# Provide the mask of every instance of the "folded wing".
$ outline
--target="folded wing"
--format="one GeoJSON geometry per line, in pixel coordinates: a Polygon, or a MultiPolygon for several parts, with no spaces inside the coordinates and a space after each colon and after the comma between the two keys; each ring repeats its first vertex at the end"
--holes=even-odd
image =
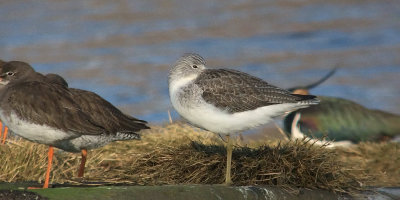
{"type": "Polygon", "coordinates": [[[224,109],[231,113],[238,112],[242,112],[256,109],[260,107],[277,104],[294,103],[309,105],[316,104],[319,102],[314,95],[298,95],[292,94],[288,91],[272,85],[258,78],[245,73],[234,70],[222,69],[209,69],[205,71],[196,79],[195,84],[203,90],[202,96],[205,101],[219,108],[224,109]]]}

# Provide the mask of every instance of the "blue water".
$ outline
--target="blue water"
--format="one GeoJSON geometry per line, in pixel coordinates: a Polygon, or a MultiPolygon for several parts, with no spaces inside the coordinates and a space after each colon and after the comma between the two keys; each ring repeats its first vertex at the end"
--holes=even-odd
{"type": "MultiPolygon", "coordinates": [[[[338,0],[327,1],[292,0],[252,2],[239,0],[231,1],[191,1],[108,1],[104,0],[64,1],[0,1],[0,59],[9,60],[20,60],[28,62],[38,71],[44,73],[57,73],[65,77],[72,87],[94,91],[129,114],[156,123],[168,121],[167,110],[173,110],[169,102],[167,79],[168,70],[179,56],[186,52],[196,52],[205,57],[210,67],[226,67],[241,70],[258,76],[278,86],[289,87],[311,83],[324,75],[332,68],[337,65],[341,67],[335,75],[322,85],[312,90],[313,94],[342,97],[356,101],[370,108],[380,109],[400,114],[400,5],[397,0],[379,1],[370,1],[358,0],[346,2],[338,0]]],[[[177,114],[172,112],[173,118],[178,118],[177,114]]]]}

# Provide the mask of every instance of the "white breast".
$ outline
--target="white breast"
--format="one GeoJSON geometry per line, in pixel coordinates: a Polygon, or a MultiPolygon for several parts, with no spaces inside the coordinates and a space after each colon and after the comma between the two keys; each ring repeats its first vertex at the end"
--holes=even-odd
{"type": "MultiPolygon", "coordinates": [[[[191,83],[196,79],[198,75],[192,75],[187,77],[176,79],[170,82],[169,87],[169,91],[171,99],[181,88],[186,86],[191,83]]],[[[172,102],[172,99],[171,100],[172,102]]]]}

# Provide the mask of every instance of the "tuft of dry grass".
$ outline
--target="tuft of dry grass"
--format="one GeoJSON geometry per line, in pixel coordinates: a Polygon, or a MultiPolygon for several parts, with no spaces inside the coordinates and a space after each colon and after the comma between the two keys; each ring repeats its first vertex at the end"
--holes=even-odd
{"type": "MultiPolygon", "coordinates": [[[[337,192],[343,192],[359,188],[358,180],[350,172],[344,169],[342,165],[338,164],[335,153],[332,151],[323,147],[315,146],[304,140],[291,142],[281,143],[274,147],[265,146],[261,146],[257,148],[241,147],[234,149],[232,161],[232,179],[235,185],[273,185],[282,186],[287,188],[294,187],[316,188],[325,189],[337,192]]],[[[156,147],[153,151],[139,155],[136,161],[129,163],[131,178],[140,181],[137,183],[146,185],[161,184],[219,184],[224,182],[224,172],[226,161],[226,152],[224,146],[218,145],[206,145],[196,142],[192,142],[176,146],[162,146],[156,147]]]]}
{"type": "Polygon", "coordinates": [[[364,142],[347,149],[343,148],[337,149],[338,153],[338,159],[343,162],[346,167],[352,170],[352,173],[356,176],[369,177],[365,178],[362,184],[366,186],[388,187],[400,185],[400,143],[380,143],[364,142]]]}
{"type": "MultiPolygon", "coordinates": [[[[45,172],[47,168],[47,164],[48,156],[47,157],[48,146],[34,143],[21,139],[12,139],[7,141],[7,145],[0,145],[0,155],[1,153],[0,161],[3,165],[0,165],[0,181],[6,182],[29,181],[36,181],[43,182],[45,172]]],[[[80,154],[68,153],[60,150],[56,150],[54,155],[53,162],[51,181],[62,183],[70,178],[75,176],[80,162],[80,154]]],[[[102,149],[95,151],[91,151],[90,158],[86,164],[89,165],[98,164],[99,161],[103,160],[102,149]]]]}
{"type": "MultiPolygon", "coordinates": [[[[346,192],[358,189],[362,186],[399,186],[400,172],[398,168],[400,163],[399,144],[382,143],[380,144],[364,143],[348,149],[328,149],[322,146],[317,146],[306,140],[269,142],[263,143],[259,141],[244,146],[238,141],[233,153],[232,168],[232,178],[235,185],[274,185],[290,188],[300,187],[325,189],[337,192],[346,192]]],[[[145,185],[168,184],[220,184],[224,182],[226,155],[224,144],[218,135],[180,123],[173,123],[168,125],[152,127],[149,131],[143,133],[142,141],[132,141],[116,142],[99,149],[89,151],[85,175],[85,180],[113,183],[138,184],[145,185]]],[[[23,181],[37,181],[42,182],[47,165],[47,147],[20,139],[15,139],[0,147],[1,160],[0,171],[0,181],[10,182],[23,181]]],[[[55,152],[51,182],[55,183],[74,182],[81,155],[59,151],[55,152]]]]}

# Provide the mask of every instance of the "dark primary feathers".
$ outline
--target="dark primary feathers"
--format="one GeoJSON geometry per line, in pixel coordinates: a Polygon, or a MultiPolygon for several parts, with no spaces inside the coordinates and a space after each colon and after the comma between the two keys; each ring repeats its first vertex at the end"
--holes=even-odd
{"type": "Polygon", "coordinates": [[[95,135],[104,133],[106,131],[101,124],[96,123],[90,116],[81,110],[79,105],[74,102],[72,94],[66,88],[39,81],[30,81],[28,82],[22,82],[11,85],[3,92],[1,102],[0,102],[4,111],[7,115],[12,111],[16,113],[21,118],[32,123],[43,125],[44,124],[51,127],[56,127],[65,131],[70,131],[84,135],[95,135]]]}
{"type": "Polygon", "coordinates": [[[146,124],[147,122],[127,115],[123,113],[115,107],[110,103],[98,95],[92,92],[73,88],[69,88],[74,97],[74,100],[80,105],[81,109],[85,112],[90,112],[91,116],[95,122],[101,124],[107,130],[111,133],[118,133],[116,132],[125,133],[134,133],[139,131],[142,129],[150,129],[146,124]]]}
{"type": "Polygon", "coordinates": [[[205,101],[215,106],[226,110],[231,113],[252,110],[260,107],[277,104],[290,103],[294,103],[315,104],[319,102],[314,95],[298,95],[292,94],[288,91],[269,84],[261,79],[239,71],[226,69],[208,69],[203,71],[195,81],[195,84],[203,90],[202,96],[205,101]]]}
{"type": "MultiPolygon", "coordinates": [[[[117,132],[124,133],[130,133],[134,134],[142,129],[150,129],[146,124],[147,122],[124,114],[118,109],[110,103],[95,93],[93,92],[73,88],[69,88],[69,90],[73,96],[74,100],[80,107],[83,112],[89,113],[92,118],[97,124],[101,124],[109,133],[116,134],[117,132]]],[[[61,85],[61,86],[68,87],[68,83],[60,76],[56,74],[47,74],[46,77],[48,82],[61,85]]]]}

